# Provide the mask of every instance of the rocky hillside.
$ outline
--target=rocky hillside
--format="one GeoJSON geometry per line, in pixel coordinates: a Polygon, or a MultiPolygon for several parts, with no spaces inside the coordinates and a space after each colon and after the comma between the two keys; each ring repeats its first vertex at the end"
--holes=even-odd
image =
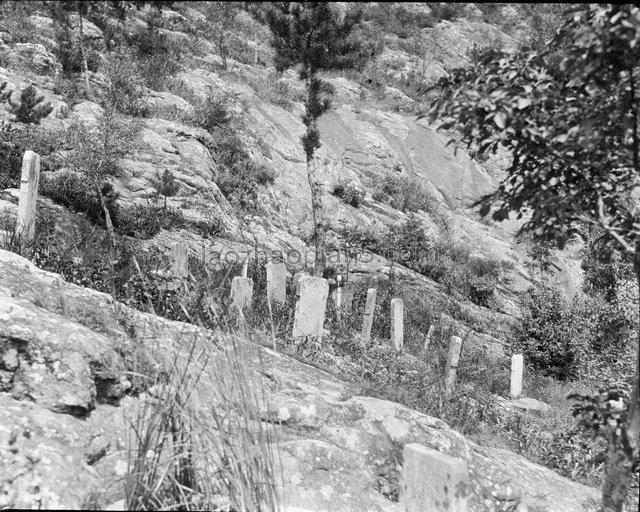
{"type": "MultiPolygon", "coordinates": [[[[186,61],[159,92],[145,87],[143,97],[146,110],[133,152],[117,162],[120,171],[116,186],[121,202],[145,204],[154,197],[158,172],[170,171],[179,187],[175,196],[168,199],[169,206],[179,206],[184,214],[197,219],[218,218],[224,222],[224,235],[205,239],[190,233],[187,240],[194,251],[251,250],[256,243],[268,249],[304,250],[311,234],[310,197],[305,161],[299,139],[305,129],[301,119],[303,87],[292,70],[278,78],[269,64],[271,57],[267,29],[240,10],[234,21],[235,37],[253,36],[244,51],[260,62],[256,65],[231,51],[225,70],[215,44],[199,37],[182,56],[186,61]],[[238,122],[237,132],[252,160],[271,170],[274,183],[258,187],[254,208],[238,208],[232,190],[220,191],[221,164],[206,129],[189,122],[200,105],[213,96],[238,122]]],[[[384,84],[417,69],[420,63],[416,55],[402,49],[395,34],[386,34],[384,51],[375,59],[376,70],[385,70],[372,80],[342,76],[327,79],[335,88],[334,109],[320,120],[322,147],[318,153],[326,209],[334,232],[343,225],[374,229],[379,233],[406,220],[408,210],[388,201],[386,182],[419,183],[435,206],[416,208],[414,212],[425,229],[432,234],[438,232],[437,221],[444,216],[456,239],[466,242],[472,254],[495,258],[510,266],[497,289],[496,312],[510,315],[517,311],[515,294],[527,287],[526,253],[512,241],[518,225],[482,223],[469,207],[475,200],[495,188],[500,171],[500,160],[488,162],[486,167],[469,157],[465,150],[446,145],[450,137],[415,119],[421,105],[396,87],[384,84]],[[361,195],[357,208],[332,194],[338,184],[345,184],[361,195]]],[[[1,45],[0,78],[16,98],[30,82],[53,106],[52,112],[40,123],[45,129],[62,130],[78,122],[94,126],[103,110],[97,98],[73,97],[71,103],[54,77],[62,70],[55,56],[56,43],[52,20],[39,12],[24,20],[39,35],[32,41],[1,45]]],[[[434,79],[449,67],[462,64],[473,47],[487,41],[509,48],[518,42],[482,19],[480,11],[469,6],[462,17],[422,29],[421,37],[433,47],[424,80],[434,79]]],[[[166,44],[185,45],[203,18],[200,4],[186,4],[177,12],[164,8],[159,24],[166,44]]],[[[122,29],[131,37],[146,33],[153,9],[131,12],[122,29]]],[[[103,30],[85,19],[84,32],[87,43],[104,59],[107,41],[103,30]]],[[[578,287],[575,261],[563,257],[558,264],[563,284],[571,295],[578,287]]],[[[102,66],[88,74],[95,90],[113,78],[102,66]]],[[[376,273],[389,268],[390,261],[376,258],[373,264],[352,269],[356,272],[376,273]]],[[[177,235],[163,231],[149,243],[167,248],[177,235]]],[[[78,88],[84,77],[76,76],[78,88]]],[[[419,283],[423,276],[412,276],[419,283]]],[[[476,314],[491,315],[487,310],[476,314]]]]}
{"type": "MultiPolygon", "coordinates": [[[[0,505],[18,508],[123,508],[127,473],[132,455],[127,449],[132,430],[145,415],[161,414],[167,401],[165,385],[187,392],[179,384],[181,372],[187,367],[198,384],[189,392],[189,401],[202,425],[216,425],[215,411],[226,387],[220,379],[228,373],[226,351],[241,352],[245,383],[257,396],[258,420],[272,426],[281,504],[289,511],[396,510],[402,445],[417,442],[468,462],[471,486],[470,510],[534,510],[567,511],[597,510],[598,491],[568,480],[509,451],[476,445],[439,420],[391,402],[353,394],[353,388],[330,374],[264,348],[226,335],[158,318],[118,304],[108,295],[66,283],[59,276],[40,270],[27,260],[7,251],[0,251],[0,339],[2,346],[0,444],[3,462],[0,472],[0,505]],[[126,371],[145,346],[147,363],[171,368],[168,384],[157,384],[142,393],[131,393],[138,385],[136,375],[126,371]]],[[[218,457],[212,439],[196,435],[197,427],[192,427],[196,465],[218,457]]]]}
{"type": "MultiPolygon", "coordinates": [[[[531,41],[532,25],[525,7],[465,4],[369,3],[363,30],[375,54],[364,68],[323,75],[333,90],[333,107],[318,123],[322,145],[316,154],[327,220],[331,277],[342,275],[363,289],[376,282],[381,291],[372,347],[361,347],[356,333],[361,317],[328,320],[325,346],[298,346],[290,340],[291,303],[274,313],[256,299],[248,333],[233,334],[236,318],[225,313],[230,278],[240,269],[237,258],[222,265],[216,255],[241,255],[255,251],[306,252],[313,249],[311,198],[302,144],[304,86],[295,71],[275,72],[267,27],[250,14],[252,5],[188,2],[130,5],[122,18],[103,2],[80,18],[75,10],[55,10],[56,1],[0,5],[0,238],[0,318],[0,411],[0,451],[7,462],[0,471],[0,507],[122,507],[131,495],[131,442],[156,436],[151,418],[171,418],[192,435],[188,441],[172,438],[172,446],[188,444],[200,476],[234,458],[220,449],[224,428],[270,433],[277,458],[269,459],[287,510],[397,510],[402,446],[415,441],[467,461],[470,473],[472,510],[596,510],[597,491],[534,463],[521,439],[535,439],[553,460],[554,437],[536,430],[537,414],[522,415],[498,406],[495,394],[505,395],[511,345],[521,312],[521,295],[537,277],[528,240],[515,237],[522,220],[481,220],[473,203],[497,187],[509,155],[477,156],[474,150],[447,143],[457,134],[439,130],[418,117],[430,98],[425,88],[453,67],[468,63],[475,48],[490,45],[508,50],[531,41]],[[25,260],[11,235],[17,209],[21,154],[28,148],[39,152],[43,162],[35,246],[25,260]],[[465,338],[463,369],[473,377],[451,404],[443,403],[436,384],[450,333],[465,338]],[[441,421],[404,405],[424,411],[438,409],[468,416],[476,433],[491,423],[519,432],[506,444],[529,458],[510,451],[491,436],[473,440],[441,421]],[[406,310],[405,354],[393,355],[387,345],[389,298],[402,295],[406,310]],[[193,274],[184,289],[165,281],[174,244],[187,245],[193,274]],[[116,230],[115,250],[110,248],[96,188],[101,189],[116,230]],[[242,353],[241,385],[226,377],[236,349],[242,353]],[[243,417],[238,394],[249,389],[261,397],[243,417]],[[47,103],[51,106],[34,123],[20,113],[23,104],[35,111],[47,103]],[[430,325],[439,333],[428,354],[422,348],[430,325]],[[232,405],[229,425],[215,413],[219,404],[232,405]],[[402,256],[418,247],[428,250],[424,259],[402,256]],[[182,394],[196,376],[201,377],[187,400],[182,394]],[[390,374],[398,383],[373,386],[390,374]],[[166,412],[174,401],[185,409],[166,412]],[[200,427],[216,424],[215,435],[200,427]],[[26,98],[30,89],[41,102],[26,98]]],[[[569,298],[581,289],[580,243],[570,242],[547,274],[569,298]]],[[[294,273],[312,269],[312,261],[286,258],[290,290],[294,273]]],[[[224,510],[229,508],[229,494],[214,486],[206,492],[224,510]]],[[[249,268],[259,294],[264,271],[255,260],[249,268]]],[[[166,465],[166,451],[149,450],[142,459],[166,465]]],[[[259,443],[229,434],[239,453],[259,443]]],[[[568,429],[568,408],[547,420],[568,429]]],[[[215,473],[210,482],[234,481],[237,475],[215,473]]]]}

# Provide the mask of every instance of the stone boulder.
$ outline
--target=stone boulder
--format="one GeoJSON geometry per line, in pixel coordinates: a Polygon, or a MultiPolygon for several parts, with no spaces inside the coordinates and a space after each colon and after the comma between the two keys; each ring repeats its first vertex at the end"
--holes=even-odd
{"type": "Polygon", "coordinates": [[[42,44],[30,43],[16,43],[12,48],[7,45],[0,45],[0,59],[9,61],[12,67],[19,68],[31,71],[37,75],[51,75],[61,71],[62,67],[54,55],[45,48],[42,44]]]}
{"type": "Polygon", "coordinates": [[[83,455],[82,446],[86,439],[87,431],[81,420],[65,414],[57,414],[33,402],[16,400],[6,393],[0,393],[0,410],[2,414],[0,421],[0,449],[2,460],[0,467],[0,508],[82,509],[88,507],[91,494],[99,489],[98,474],[87,463],[83,455]]]}

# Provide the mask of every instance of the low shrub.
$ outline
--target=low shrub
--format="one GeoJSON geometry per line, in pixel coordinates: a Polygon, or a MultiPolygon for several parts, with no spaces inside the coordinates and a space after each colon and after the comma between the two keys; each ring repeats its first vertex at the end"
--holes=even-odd
{"type": "Polygon", "coordinates": [[[359,260],[360,256],[369,251],[374,253],[379,244],[380,234],[368,228],[362,228],[357,225],[348,225],[345,221],[341,221],[340,226],[334,228],[337,238],[337,249],[347,258],[347,277],[351,263],[359,260]]]}
{"type": "Polygon", "coordinates": [[[427,3],[431,11],[431,16],[435,23],[436,23],[442,20],[450,21],[454,20],[458,18],[462,15],[463,8],[461,6],[449,3],[440,2],[442,3],[427,3]]]}
{"type": "Polygon", "coordinates": [[[400,4],[390,4],[381,3],[370,7],[365,14],[365,20],[371,22],[387,32],[393,33],[402,38],[408,38],[422,29],[434,26],[434,18],[430,13],[409,9],[400,4]]]}
{"type": "Polygon", "coordinates": [[[156,194],[156,200],[161,194],[164,198],[164,209],[167,205],[167,197],[172,197],[176,195],[179,190],[179,186],[176,182],[172,172],[167,169],[165,169],[161,175],[159,171],[157,171],[156,176],[152,181],[156,194]]]}
{"type": "Polygon", "coordinates": [[[378,201],[385,202],[396,209],[406,213],[416,211],[420,209],[428,213],[432,213],[440,211],[437,199],[423,187],[424,186],[415,180],[391,175],[386,175],[383,179],[379,188],[374,191],[373,198],[378,201]]]}
{"type": "Polygon", "coordinates": [[[181,46],[170,38],[163,30],[159,28],[162,24],[162,15],[158,12],[153,12],[148,21],[148,26],[147,30],[128,36],[127,43],[135,48],[140,75],[143,79],[146,86],[155,91],[165,91],[172,77],[182,69],[181,62],[183,52],[181,46]]]}
{"type": "Polygon", "coordinates": [[[228,127],[234,119],[230,109],[230,96],[227,94],[210,94],[203,100],[194,98],[187,94],[188,98],[194,103],[194,110],[188,120],[189,122],[206,130],[213,135],[218,129],[228,127]]]}
{"type": "Polygon", "coordinates": [[[103,94],[103,100],[106,105],[122,113],[137,117],[149,117],[151,113],[151,108],[145,94],[144,80],[135,59],[135,52],[130,48],[121,46],[109,54],[104,70],[106,84],[103,94]]]}
{"type": "Polygon", "coordinates": [[[415,215],[410,215],[406,221],[392,226],[380,239],[374,251],[443,285],[448,293],[459,299],[466,298],[481,306],[492,307],[495,301],[494,291],[508,265],[493,258],[472,254],[471,248],[466,244],[456,240],[447,232],[441,233],[435,237],[429,237],[415,215]]]}
{"type": "MultiPolygon", "coordinates": [[[[56,203],[66,207],[77,213],[85,214],[90,221],[96,224],[104,224],[104,213],[97,192],[78,174],[70,172],[65,172],[51,176],[42,174],[38,193],[51,199],[56,203]]],[[[116,218],[117,212],[116,201],[117,195],[110,184],[104,183],[102,190],[106,205],[112,218],[116,218]]]]}
{"type": "Polygon", "coordinates": [[[53,80],[53,92],[61,96],[65,103],[71,108],[78,104],[86,99],[86,88],[74,77],[71,78],[62,74],[57,74],[53,80]]]}
{"type": "Polygon", "coordinates": [[[137,204],[125,207],[119,207],[117,215],[114,221],[114,226],[123,234],[132,237],[143,239],[148,239],[153,237],[162,230],[167,230],[173,228],[184,228],[188,225],[181,211],[173,208],[167,208],[163,206],[156,206],[137,204]]]}
{"type": "Polygon", "coordinates": [[[245,76],[244,79],[260,99],[267,101],[286,110],[291,110],[294,102],[305,100],[292,87],[289,83],[279,77],[274,73],[270,73],[265,80],[263,77],[245,76]]]}
{"type": "Polygon", "coordinates": [[[341,179],[334,187],[332,193],[333,195],[342,199],[346,203],[356,208],[360,206],[364,198],[364,192],[357,188],[355,184],[341,179]]]}
{"type": "Polygon", "coordinates": [[[571,302],[566,301],[560,290],[556,287],[542,283],[536,283],[525,295],[523,302],[523,316],[515,346],[517,350],[521,350],[527,360],[532,367],[543,374],[553,376],[561,381],[577,377],[578,355],[591,348],[596,331],[596,320],[590,313],[590,304],[577,298],[571,302]]]}
{"type": "MultiPolygon", "coordinates": [[[[63,73],[69,78],[74,74],[84,73],[85,70],[82,50],[78,44],[79,38],[73,31],[68,24],[61,23],[56,23],[56,33],[55,38],[57,44],[53,52],[59,62],[62,66],[63,73]]],[[[95,43],[85,40],[84,56],[86,60],[87,69],[92,72],[97,72],[101,63],[100,47],[95,43]]]]}
{"type": "Polygon", "coordinates": [[[11,188],[19,188],[21,176],[21,169],[24,152],[23,146],[18,139],[20,138],[20,129],[8,124],[3,124],[0,128],[0,189],[11,188]]]}
{"type": "Polygon", "coordinates": [[[219,219],[197,220],[187,219],[179,209],[162,206],[135,204],[127,207],[119,206],[117,210],[117,214],[114,221],[114,225],[122,234],[140,239],[151,239],[162,230],[181,229],[191,230],[205,237],[219,235],[224,232],[224,227],[219,219]]]}
{"type": "Polygon", "coordinates": [[[20,101],[18,105],[10,108],[15,117],[15,121],[19,123],[30,124],[38,124],[42,119],[46,117],[52,112],[53,108],[50,103],[44,101],[44,97],[38,96],[36,88],[32,85],[28,85],[20,94],[20,101]]]}
{"type": "Polygon", "coordinates": [[[219,166],[219,172],[216,178],[216,183],[227,199],[235,206],[242,209],[254,210],[258,208],[257,199],[259,186],[266,186],[272,184],[275,180],[275,172],[266,166],[254,161],[247,150],[243,141],[235,131],[227,127],[215,128],[212,136],[213,142],[208,146],[219,166]]]}

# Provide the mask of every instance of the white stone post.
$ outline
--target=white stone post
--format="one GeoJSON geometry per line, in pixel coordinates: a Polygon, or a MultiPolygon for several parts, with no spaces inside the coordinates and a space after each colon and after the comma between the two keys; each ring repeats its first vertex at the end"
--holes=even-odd
{"type": "Polygon", "coordinates": [[[455,384],[456,377],[462,346],[462,339],[457,336],[451,336],[450,341],[446,367],[445,388],[445,392],[448,396],[453,391],[455,384]]]}
{"type": "Polygon", "coordinates": [[[399,498],[400,510],[404,512],[466,512],[469,506],[468,499],[470,489],[467,465],[465,461],[440,452],[416,443],[404,445],[402,471],[400,479],[400,493],[399,498]]]}
{"type": "Polygon", "coordinates": [[[247,254],[244,260],[242,269],[242,273],[241,277],[246,278],[247,278],[248,272],[248,268],[250,253],[247,253],[247,254]]]}
{"type": "Polygon", "coordinates": [[[511,363],[511,378],[510,393],[512,398],[518,398],[522,394],[523,376],[523,354],[517,354],[512,356],[511,363]]]}
{"type": "Polygon", "coordinates": [[[284,263],[266,263],[266,270],[267,294],[271,300],[280,304],[284,304],[286,301],[286,267],[284,263]]]}
{"type": "Polygon", "coordinates": [[[373,288],[367,289],[367,294],[365,307],[363,319],[363,324],[361,334],[361,338],[364,343],[367,344],[370,342],[371,336],[371,331],[373,322],[376,303],[377,289],[373,288]]]}
{"type": "Polygon", "coordinates": [[[435,328],[435,324],[432,324],[429,328],[424,340],[423,351],[425,351],[429,348],[435,328]]]}
{"type": "Polygon", "coordinates": [[[342,312],[343,311],[346,313],[350,313],[352,309],[355,288],[355,284],[350,282],[345,282],[342,288],[341,303],[342,312]]]}
{"type": "Polygon", "coordinates": [[[309,276],[303,276],[299,278],[298,287],[298,298],[295,311],[294,323],[292,333],[293,338],[307,337],[316,338],[321,338],[323,333],[326,305],[329,290],[329,286],[327,280],[322,278],[309,276]]]}
{"type": "Polygon", "coordinates": [[[37,193],[40,175],[40,156],[34,152],[29,150],[25,152],[23,159],[21,176],[17,219],[16,224],[16,237],[23,243],[33,240],[35,233],[35,225],[36,211],[37,193]]]}
{"type": "Polygon", "coordinates": [[[180,242],[176,242],[173,247],[173,262],[172,273],[175,278],[184,278],[188,277],[188,248],[185,244],[180,242]]]}
{"type": "Polygon", "coordinates": [[[248,307],[251,303],[253,290],[253,282],[252,278],[238,277],[237,276],[233,278],[231,286],[231,297],[233,302],[240,311],[243,312],[244,308],[248,307]]]}
{"type": "Polygon", "coordinates": [[[404,306],[402,298],[395,298],[391,300],[391,339],[392,345],[397,352],[401,352],[403,348],[403,328],[404,306]]]}

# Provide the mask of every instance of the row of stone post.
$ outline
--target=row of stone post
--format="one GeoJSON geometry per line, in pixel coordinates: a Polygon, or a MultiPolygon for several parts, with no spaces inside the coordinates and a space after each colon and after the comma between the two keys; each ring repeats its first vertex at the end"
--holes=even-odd
{"type": "MultiPolygon", "coordinates": [[[[292,338],[304,337],[318,338],[323,336],[326,307],[329,290],[328,280],[322,278],[303,275],[296,278],[298,299],[296,303],[292,338]]],[[[266,267],[268,300],[272,303],[284,304],[286,300],[286,268],[284,263],[267,263],[266,267]]],[[[248,256],[244,262],[241,276],[234,277],[231,286],[231,300],[238,309],[242,318],[243,312],[251,303],[253,292],[253,280],[247,277],[248,256]]],[[[400,298],[392,298],[390,306],[390,332],[391,344],[397,352],[403,351],[404,337],[403,329],[404,319],[404,301],[400,298]]],[[[451,335],[445,371],[445,394],[449,395],[454,390],[463,343],[461,337],[451,335]]],[[[376,303],[377,291],[374,287],[367,290],[361,334],[361,341],[367,345],[370,341],[376,303]]],[[[339,314],[350,311],[353,302],[354,290],[354,283],[341,283],[340,278],[333,296],[339,314]]],[[[520,397],[522,390],[523,356],[519,354],[512,357],[510,394],[514,398],[520,397]]],[[[188,275],[186,245],[176,244],[174,248],[174,259],[173,272],[175,277],[184,277],[188,275]]],[[[425,337],[424,348],[428,348],[434,331],[433,324],[425,337]]]]}

